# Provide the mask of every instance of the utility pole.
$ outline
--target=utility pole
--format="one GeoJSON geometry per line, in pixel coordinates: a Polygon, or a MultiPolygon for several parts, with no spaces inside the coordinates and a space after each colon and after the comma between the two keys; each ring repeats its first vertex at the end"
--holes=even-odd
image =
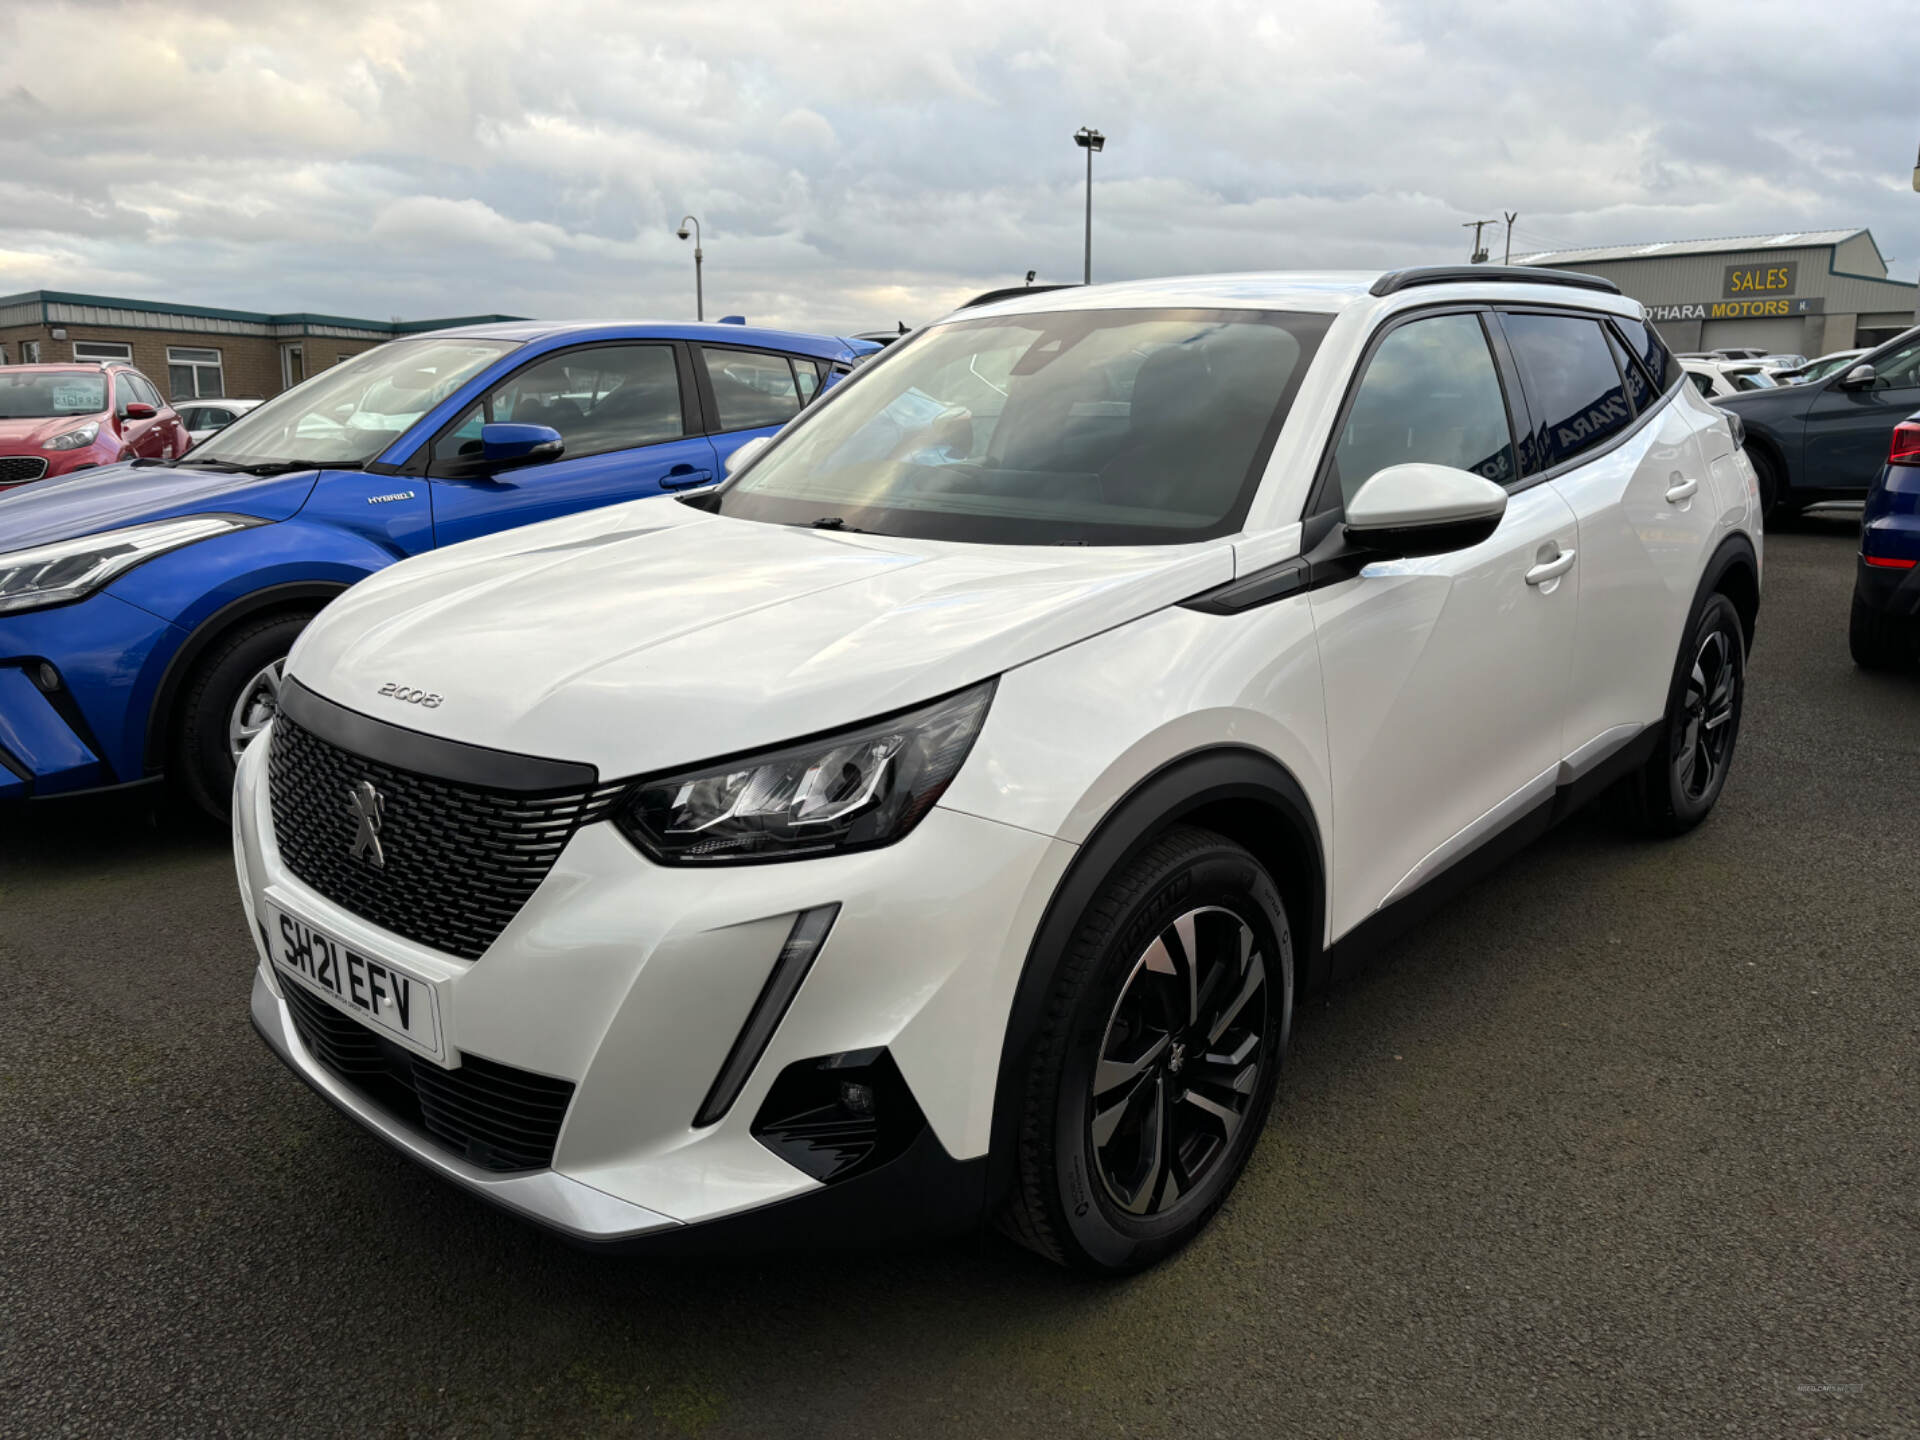
{"type": "Polygon", "coordinates": [[[1470,263],[1476,264],[1488,262],[1488,254],[1481,244],[1481,233],[1484,227],[1500,222],[1492,219],[1463,222],[1463,228],[1471,228],[1474,232],[1473,248],[1470,263]]]}
{"type": "Polygon", "coordinates": [[[1511,243],[1513,226],[1518,217],[1518,212],[1502,212],[1506,225],[1506,234],[1503,264],[1511,265],[1511,243]]]}
{"type": "Polygon", "coordinates": [[[704,322],[704,309],[702,273],[703,255],[700,239],[700,225],[696,217],[689,215],[684,217],[676,233],[679,239],[687,240],[690,234],[694,241],[694,256],[696,275],[696,319],[704,322]]]}
{"type": "Polygon", "coordinates": [[[1093,154],[1103,149],[1105,138],[1099,130],[1084,126],[1074,134],[1075,143],[1087,151],[1087,176],[1084,265],[1084,283],[1091,285],[1091,234],[1093,154]]]}

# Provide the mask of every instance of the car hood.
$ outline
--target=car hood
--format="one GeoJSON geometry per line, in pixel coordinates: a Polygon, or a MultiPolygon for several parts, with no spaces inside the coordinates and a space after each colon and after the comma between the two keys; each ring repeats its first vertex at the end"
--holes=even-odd
{"type": "Polygon", "coordinates": [[[284,520],[298,511],[312,490],[318,472],[302,471],[265,478],[203,470],[117,463],[0,492],[0,551],[20,549],[143,522],[207,512],[242,514],[269,521],[284,520]]]}
{"type": "Polygon", "coordinates": [[[664,497],[635,502],[463,544],[388,568],[334,601],[302,635],[289,664],[297,681],[339,704],[401,726],[496,749],[592,763],[609,779],[685,765],[851,724],[947,693],[1168,605],[1233,576],[1230,542],[1178,547],[1097,548],[966,545],[805,529],[721,518],[664,497]],[[415,703],[380,696],[386,685],[403,689],[415,703]]]}
{"type": "Polygon", "coordinates": [[[19,419],[0,419],[0,453],[9,454],[36,453],[50,440],[66,431],[90,422],[104,424],[108,417],[101,415],[69,415],[45,418],[19,419]]]}

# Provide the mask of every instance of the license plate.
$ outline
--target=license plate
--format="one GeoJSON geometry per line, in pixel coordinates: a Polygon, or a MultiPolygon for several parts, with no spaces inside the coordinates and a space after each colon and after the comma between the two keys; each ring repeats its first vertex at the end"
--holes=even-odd
{"type": "Polygon", "coordinates": [[[278,972],[362,1023],[444,1064],[436,991],[430,983],[386,961],[369,958],[295,916],[268,905],[271,958],[278,972]]]}

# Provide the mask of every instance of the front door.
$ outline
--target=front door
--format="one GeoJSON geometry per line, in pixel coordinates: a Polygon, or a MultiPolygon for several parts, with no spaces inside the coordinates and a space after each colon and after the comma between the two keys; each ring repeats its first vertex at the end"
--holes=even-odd
{"type": "Polygon", "coordinates": [[[1873,358],[1851,362],[1824,385],[1806,415],[1804,461],[1801,473],[1793,478],[1801,484],[1816,489],[1866,490],[1885,465],[1893,428],[1920,407],[1920,338],[1873,358]],[[1840,378],[1860,363],[1873,363],[1877,376],[1870,388],[1846,389],[1839,385],[1840,378]]]}
{"type": "Polygon", "coordinates": [[[690,424],[675,345],[661,342],[584,346],[547,355],[516,371],[435,440],[431,453],[434,466],[476,453],[482,425],[492,421],[548,425],[559,433],[566,449],[558,459],[475,477],[436,476],[432,479],[435,543],[442,545],[599,506],[707,484],[720,477],[714,445],[690,424]]]}
{"type": "Polygon", "coordinates": [[[1468,469],[1514,490],[1498,531],[1482,544],[1448,554],[1368,565],[1357,577],[1314,592],[1311,598],[1321,654],[1332,770],[1333,854],[1330,937],[1334,939],[1383,905],[1400,898],[1551,793],[1559,760],[1578,587],[1576,517],[1550,484],[1523,485],[1502,388],[1479,313],[1428,315],[1400,324],[1377,343],[1340,426],[1325,497],[1342,506],[1373,473],[1392,465],[1422,461],[1468,469]]]}

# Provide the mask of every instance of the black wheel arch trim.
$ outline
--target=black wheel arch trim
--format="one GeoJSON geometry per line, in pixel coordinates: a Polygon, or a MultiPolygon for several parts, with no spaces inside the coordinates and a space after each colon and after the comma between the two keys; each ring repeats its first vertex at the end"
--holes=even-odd
{"type": "Polygon", "coordinates": [[[1726,591],[1741,619],[1745,633],[1743,637],[1745,651],[1750,655],[1754,640],[1754,632],[1761,599],[1759,562],[1757,552],[1750,538],[1742,533],[1733,533],[1723,539],[1708,560],[1688,611],[1689,620],[1707,595],[1726,588],[1723,584],[1731,572],[1743,572],[1744,580],[1736,582],[1738,589],[1726,591]]]}
{"type": "Polygon", "coordinates": [[[145,771],[149,777],[162,771],[172,739],[173,710],[182,686],[201,656],[223,635],[238,624],[277,610],[290,610],[313,602],[316,610],[349,588],[344,582],[300,581],[279,584],[254,591],[225,604],[199,623],[169,661],[149,707],[143,755],[145,771]]]}
{"type": "Polygon", "coordinates": [[[1319,823],[1305,789],[1281,762],[1264,752],[1241,746],[1220,746],[1179,756],[1141,780],[1102,818],[1057,883],[1029,947],[1007,1016],[996,1077],[990,1145],[989,1203],[997,1203],[1014,1182],[1026,1068],[1043,1021],[1055,967],[1050,959],[1063,952],[1088,903],[1112,874],[1167,826],[1182,821],[1208,826],[1208,815],[1241,806],[1270,811],[1278,822],[1269,851],[1291,851],[1307,860],[1310,875],[1276,874],[1272,877],[1288,904],[1296,961],[1296,994],[1316,988],[1326,977],[1322,942],[1326,909],[1326,861],[1319,823]]]}

